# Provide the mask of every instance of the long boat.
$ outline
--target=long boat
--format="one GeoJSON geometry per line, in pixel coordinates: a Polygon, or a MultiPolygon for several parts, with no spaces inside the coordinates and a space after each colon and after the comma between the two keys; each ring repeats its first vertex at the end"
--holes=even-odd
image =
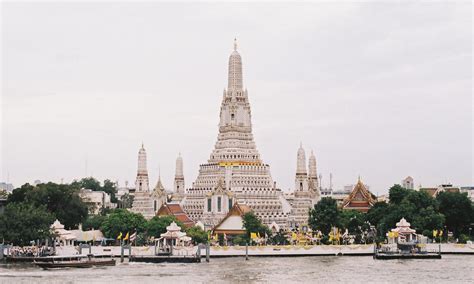
{"type": "Polygon", "coordinates": [[[34,261],[34,265],[35,264],[44,269],[63,268],[89,268],[95,266],[115,266],[117,262],[113,259],[108,260],[96,259],[90,257],[86,260],[79,260],[57,261],[34,261]]]}

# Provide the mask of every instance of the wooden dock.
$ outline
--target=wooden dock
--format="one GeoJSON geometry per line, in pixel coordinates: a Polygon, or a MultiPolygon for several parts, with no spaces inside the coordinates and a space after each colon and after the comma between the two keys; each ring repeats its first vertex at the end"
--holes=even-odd
{"type": "Polygon", "coordinates": [[[166,256],[160,255],[162,256],[150,255],[135,256],[131,255],[129,259],[129,262],[137,262],[158,263],[197,263],[201,262],[201,258],[197,256],[166,256]]]}

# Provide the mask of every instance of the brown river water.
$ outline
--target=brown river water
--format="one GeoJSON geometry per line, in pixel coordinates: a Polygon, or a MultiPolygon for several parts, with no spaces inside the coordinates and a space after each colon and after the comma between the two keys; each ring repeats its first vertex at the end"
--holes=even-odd
{"type": "Polygon", "coordinates": [[[331,256],[296,257],[253,257],[247,261],[242,257],[212,259],[207,263],[176,264],[172,263],[167,264],[119,263],[114,267],[104,267],[76,269],[44,270],[28,264],[15,265],[0,263],[0,283],[393,283],[474,283],[474,255],[443,255],[442,260],[375,260],[369,256],[345,256],[341,257],[331,256]]]}

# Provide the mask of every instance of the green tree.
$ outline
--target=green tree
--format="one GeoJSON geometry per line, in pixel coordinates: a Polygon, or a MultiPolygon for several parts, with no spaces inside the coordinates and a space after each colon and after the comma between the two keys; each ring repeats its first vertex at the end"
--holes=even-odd
{"type": "Polygon", "coordinates": [[[37,207],[45,205],[47,210],[53,214],[67,229],[75,228],[87,218],[88,212],[87,206],[80,198],[76,189],[67,184],[58,184],[50,182],[45,184],[40,184],[36,187],[26,184],[21,187],[14,190],[7,200],[8,203],[27,203],[37,207]]]}
{"type": "Polygon", "coordinates": [[[0,199],[7,199],[8,197],[8,192],[5,190],[0,190],[0,199]]]}
{"type": "Polygon", "coordinates": [[[408,194],[409,190],[405,188],[398,184],[394,184],[389,190],[389,200],[390,204],[400,204],[407,194],[408,194]]]}
{"type": "Polygon", "coordinates": [[[159,238],[161,234],[167,232],[166,227],[170,225],[173,221],[174,222],[184,230],[184,225],[173,216],[169,215],[165,215],[167,216],[155,216],[147,222],[146,227],[146,231],[148,236],[151,237],[159,238]]]}
{"type": "Polygon", "coordinates": [[[82,180],[76,181],[76,180],[71,183],[71,186],[73,186],[78,189],[84,188],[86,189],[90,189],[94,191],[98,191],[102,190],[102,188],[99,181],[92,177],[89,177],[85,178],[80,179],[82,180]]]}
{"type": "Polygon", "coordinates": [[[189,228],[186,230],[187,235],[192,238],[193,243],[198,244],[207,242],[208,236],[207,232],[202,229],[202,228],[198,226],[194,226],[189,228]]]}
{"type": "Polygon", "coordinates": [[[271,235],[271,231],[268,227],[268,226],[264,225],[258,217],[252,212],[249,212],[244,214],[243,219],[243,226],[245,229],[247,238],[250,238],[250,233],[256,233],[260,234],[261,237],[265,236],[265,234],[269,236],[271,235]]]}
{"type": "Polygon", "coordinates": [[[28,245],[30,241],[39,239],[42,240],[50,236],[50,226],[54,220],[54,216],[46,210],[45,206],[35,207],[33,204],[19,203],[14,202],[7,205],[5,209],[4,214],[0,215],[0,238],[4,239],[6,243],[12,243],[15,245],[28,245]]]}
{"type": "Polygon", "coordinates": [[[100,181],[92,177],[88,177],[86,178],[82,178],[82,179],[78,181],[76,180],[71,183],[71,186],[77,189],[85,188],[86,189],[90,189],[93,191],[103,191],[107,193],[111,196],[111,202],[116,203],[119,201],[116,197],[117,190],[116,183],[113,182],[108,179],[107,179],[103,181],[103,185],[101,185],[100,181]]]}
{"type": "Polygon", "coordinates": [[[375,226],[379,225],[379,224],[386,214],[388,214],[388,209],[389,205],[385,202],[376,202],[373,207],[371,207],[367,213],[366,218],[366,220],[370,222],[371,224],[375,226]]]}
{"type": "Polygon", "coordinates": [[[454,236],[457,237],[462,233],[467,233],[469,227],[472,222],[474,222],[473,215],[473,205],[472,203],[465,193],[451,192],[442,192],[435,197],[439,203],[439,211],[445,216],[446,220],[446,225],[449,230],[453,232],[454,236]]]}
{"type": "Polygon", "coordinates": [[[285,232],[284,231],[280,229],[278,232],[271,237],[269,242],[272,244],[277,245],[285,245],[289,244],[288,238],[285,232]]]}
{"type": "Polygon", "coordinates": [[[103,223],[107,220],[107,216],[103,215],[91,215],[86,219],[82,225],[83,230],[99,229],[101,228],[103,223]]]}
{"type": "Polygon", "coordinates": [[[308,223],[313,231],[319,230],[326,235],[330,233],[331,227],[335,226],[339,226],[339,212],[336,200],[329,197],[324,197],[313,207],[315,208],[310,209],[308,223]]]}
{"type": "Polygon", "coordinates": [[[105,236],[109,238],[116,238],[121,233],[125,235],[127,232],[131,234],[136,231],[140,233],[145,231],[146,225],[147,223],[143,215],[136,213],[130,212],[124,209],[117,209],[106,217],[108,218],[102,223],[101,229],[105,236]]]}
{"type": "Polygon", "coordinates": [[[366,222],[366,214],[355,210],[342,210],[341,214],[340,215],[340,223],[341,229],[347,229],[350,234],[361,235],[362,231],[367,230],[369,226],[366,222]]]}

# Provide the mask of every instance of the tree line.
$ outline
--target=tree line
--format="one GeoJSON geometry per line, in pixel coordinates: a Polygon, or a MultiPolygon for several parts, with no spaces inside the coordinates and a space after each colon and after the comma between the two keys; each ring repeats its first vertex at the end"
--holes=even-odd
{"type": "Polygon", "coordinates": [[[469,229],[474,221],[474,211],[473,204],[465,193],[453,192],[441,192],[435,198],[425,192],[406,189],[399,185],[394,185],[389,190],[389,202],[378,202],[366,213],[350,210],[343,210],[337,206],[336,200],[329,197],[322,198],[309,212],[308,224],[314,230],[319,230],[327,237],[332,227],[347,229],[349,233],[357,236],[356,241],[360,241],[360,236],[372,226],[376,229],[378,242],[384,240],[387,232],[391,229],[396,227],[401,218],[405,218],[418,233],[433,238],[433,230],[444,230],[448,236],[447,231],[452,232],[455,239],[464,242],[469,239],[469,229]]]}

